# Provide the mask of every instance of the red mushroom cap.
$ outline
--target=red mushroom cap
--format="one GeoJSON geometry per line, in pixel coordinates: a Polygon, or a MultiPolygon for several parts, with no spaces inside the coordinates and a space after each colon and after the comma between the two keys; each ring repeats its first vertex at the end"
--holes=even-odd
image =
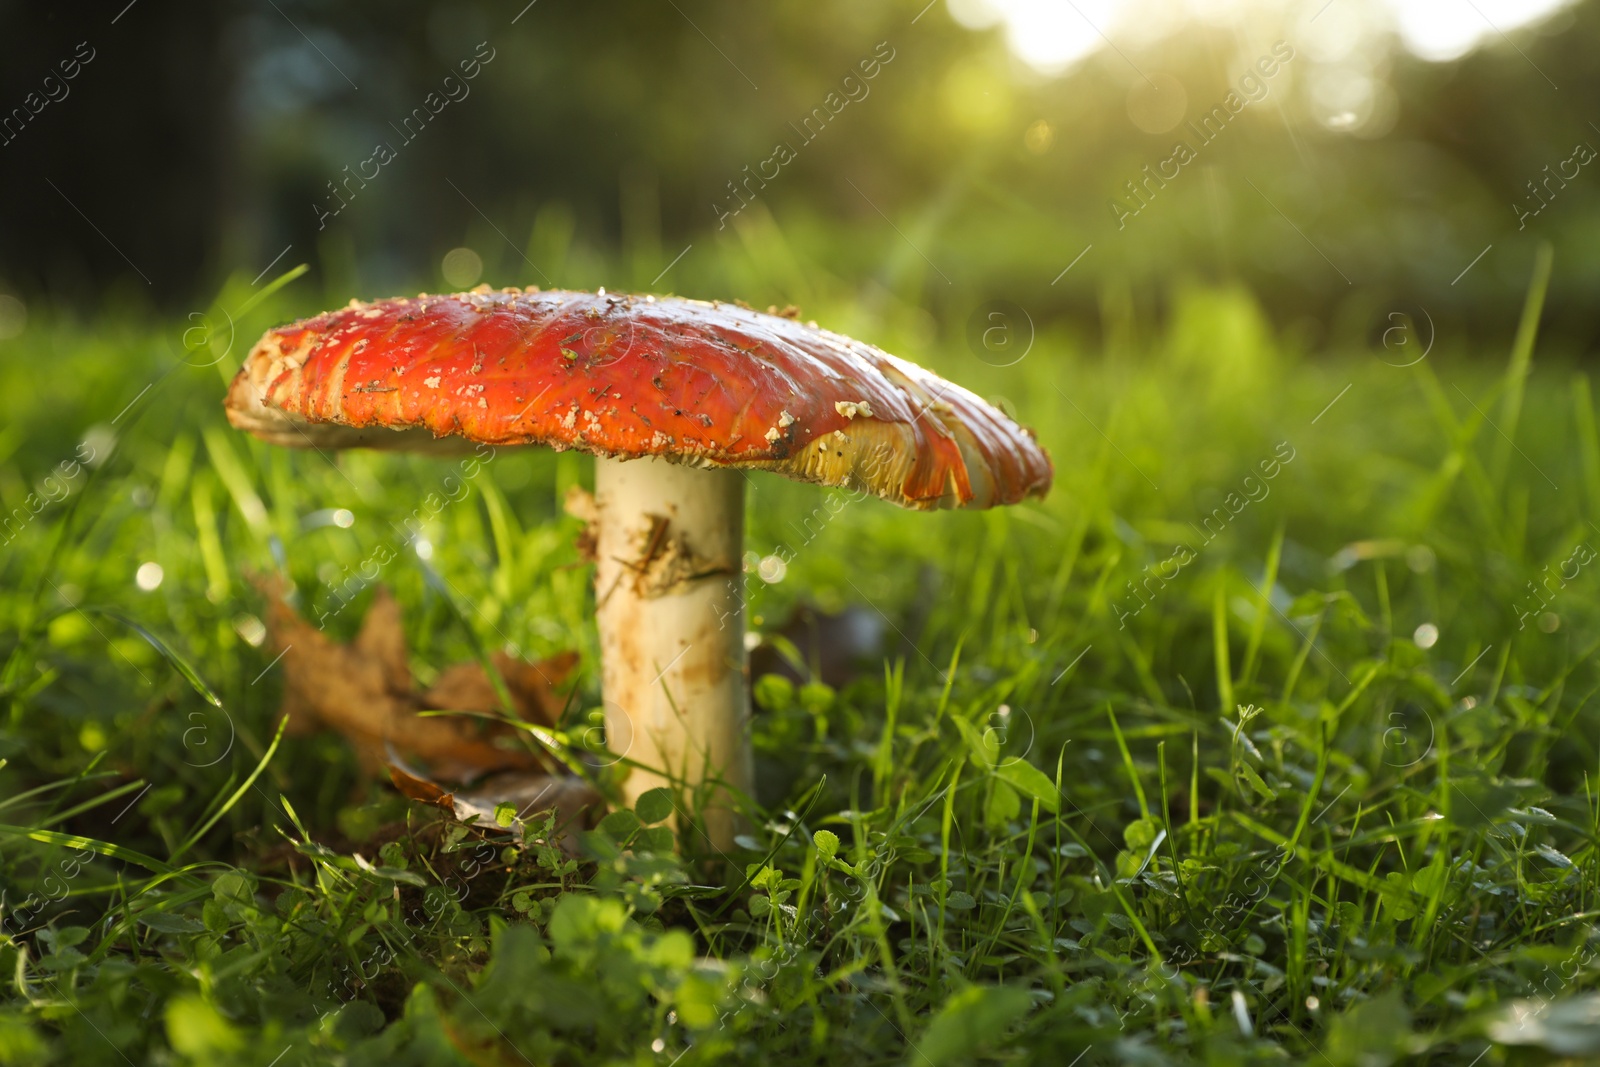
{"type": "Polygon", "coordinates": [[[426,448],[438,437],[501,445],[537,444],[623,458],[655,456],[698,465],[769,469],[802,480],[866,490],[907,508],[988,507],[1046,494],[1052,481],[1052,463],[1028,431],[970,392],[872,346],[788,318],[733,306],[684,299],[481,287],[474,292],[358,303],[269,331],[253,349],[228,391],[226,406],[231,423],[273,443],[292,446],[426,448]]]}

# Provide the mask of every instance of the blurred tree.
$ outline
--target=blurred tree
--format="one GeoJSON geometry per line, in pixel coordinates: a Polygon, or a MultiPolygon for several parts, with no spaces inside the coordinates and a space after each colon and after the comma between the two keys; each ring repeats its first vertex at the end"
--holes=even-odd
{"type": "Polygon", "coordinates": [[[124,3],[94,5],[92,10],[11,1],[0,4],[0,203],[5,205],[0,232],[0,277],[25,290],[45,289],[91,301],[114,279],[126,278],[164,303],[184,299],[217,268],[218,235],[228,214],[246,208],[236,200],[239,129],[232,106],[238,62],[231,50],[229,7],[203,3],[137,5],[118,14],[124,3]]]}
{"type": "Polygon", "coordinates": [[[1425,308],[1452,336],[1481,337],[1510,330],[1537,239],[1558,244],[1551,327],[1586,345],[1600,326],[1594,302],[1600,210],[1588,169],[1521,229],[1513,203],[1580,141],[1600,142],[1581,106],[1600,86],[1587,52],[1600,28],[1599,0],[1446,64],[1414,60],[1381,37],[1362,61],[1372,76],[1369,113],[1339,110],[1341,64],[1318,57],[1304,6],[1255,8],[1231,25],[1175,25],[1098,52],[1058,78],[1025,68],[995,30],[965,30],[942,3],[736,3],[731,0],[410,0],[327,5],[298,0],[162,5],[120,1],[82,12],[0,2],[0,107],[21,108],[84,40],[95,51],[62,100],[48,104],[0,148],[0,281],[14,288],[91,301],[120,278],[170,306],[207,290],[223,270],[256,273],[286,248],[319,268],[329,298],[446,282],[438,265],[449,248],[470,243],[489,282],[646,287],[689,241],[729,240],[758,211],[804,253],[844,277],[868,278],[957,326],[979,301],[1002,296],[1049,317],[1094,321],[1107,294],[1125,293],[1134,319],[1161,314],[1186,279],[1240,281],[1257,292],[1271,317],[1310,338],[1370,336],[1396,308],[1425,308]],[[1242,74],[1279,39],[1299,50],[1211,143],[1185,132],[1239,88],[1242,74]],[[1182,85],[1181,122],[1170,130],[1147,97],[1156,77],[1182,85]],[[1174,178],[1150,181],[1182,137],[1198,151],[1174,178]],[[1487,245],[1494,251],[1456,280],[1487,245]]]}

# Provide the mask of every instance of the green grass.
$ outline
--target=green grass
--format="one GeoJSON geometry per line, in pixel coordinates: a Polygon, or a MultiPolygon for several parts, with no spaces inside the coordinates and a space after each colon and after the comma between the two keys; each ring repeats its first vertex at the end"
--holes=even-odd
{"type": "MultiPolygon", "coordinates": [[[[1056,457],[1058,483],[1049,500],[988,513],[915,515],[758,475],[749,510],[752,555],[787,559],[781,582],[748,577],[757,629],[773,630],[801,604],[881,618],[882,649],[841,689],[762,681],[756,727],[761,809],[735,855],[663,849],[662,810],[611,816],[575,862],[543,839],[452,825],[360,777],[338,738],[277,737],[278,676],[258,636],[263,605],[250,576],[285,572],[306,612],[337,609],[339,588],[453,470],[447,460],[279,451],[228,430],[219,413],[220,388],[255,331],[316,301],[291,287],[240,319],[235,351],[174,326],[38,317],[0,363],[0,497],[9,513],[87,438],[96,458],[0,549],[0,854],[2,861],[0,1063],[487,1064],[908,1063],[1506,1063],[1600,1054],[1591,998],[1600,982],[1600,801],[1593,545],[1600,542],[1600,451],[1588,378],[1531,361],[1532,331],[1514,354],[1438,350],[1409,368],[1392,351],[1306,354],[1272,332],[1244,293],[1185,290],[1159,332],[1106,306],[1106,350],[1048,332],[1016,366],[993,370],[964,350],[959,320],[937,328],[907,305],[819,292],[805,312],[915,357],[1015,409],[1056,457]],[[151,592],[134,583],[148,562],[163,572],[151,592]],[[1536,604],[1527,584],[1565,569],[1536,604]]],[[[565,732],[581,749],[598,703],[591,593],[560,498],[591,475],[585,457],[502,450],[465,498],[427,519],[430,561],[403,550],[380,574],[402,602],[418,678],[489,648],[581,651],[586,667],[565,732]]],[[[353,633],[369,593],[334,614],[330,629],[353,633]]],[[[234,282],[218,305],[238,309],[249,287],[234,282]]]]}

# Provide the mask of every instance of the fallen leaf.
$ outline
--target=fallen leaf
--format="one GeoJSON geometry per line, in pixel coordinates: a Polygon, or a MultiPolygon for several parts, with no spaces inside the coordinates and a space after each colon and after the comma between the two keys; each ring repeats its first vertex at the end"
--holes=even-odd
{"type": "Polygon", "coordinates": [[[413,800],[439,807],[454,814],[456,812],[453,794],[437,784],[419,775],[412,772],[396,762],[390,762],[387,766],[391,780],[401,794],[413,800]]]}
{"type": "Polygon", "coordinates": [[[408,798],[443,809],[462,822],[474,819],[478,828],[520,833],[522,822],[555,810],[558,842],[571,853],[576,853],[575,831],[591,828],[603,810],[603,798],[587,781],[568,775],[553,775],[523,771],[511,771],[494,774],[466,790],[450,791],[398,762],[392,759],[386,767],[396,788],[408,798]],[[515,809],[510,826],[502,826],[496,814],[503,804],[515,809]]]}
{"type": "MultiPolygon", "coordinates": [[[[260,583],[268,601],[269,647],[280,655],[283,672],[283,714],[289,716],[291,731],[304,734],[318,727],[331,728],[349,740],[365,773],[377,776],[388,762],[391,750],[423,763],[431,775],[450,781],[470,781],[492,772],[510,770],[556,770],[550,758],[529,748],[514,725],[490,722],[478,717],[418,714],[424,711],[448,710],[494,714],[500,710],[495,689],[478,663],[457,664],[444,670],[432,688],[418,693],[409,668],[399,605],[381,585],[355,639],[348,644],[338,643],[300,617],[282,596],[281,586],[273,579],[260,583]]],[[[565,653],[533,664],[497,652],[493,659],[523,720],[553,726],[563,704],[559,690],[577,662],[576,653],[565,653]]]]}
{"type": "MultiPolygon", "coordinates": [[[[547,726],[554,726],[565,701],[556,689],[570,674],[577,661],[576,652],[566,652],[534,664],[497,650],[490,659],[505,682],[519,716],[525,720],[547,726]]],[[[466,662],[447,667],[420,699],[426,708],[491,713],[499,711],[499,698],[489,678],[477,662],[466,662]]]]}

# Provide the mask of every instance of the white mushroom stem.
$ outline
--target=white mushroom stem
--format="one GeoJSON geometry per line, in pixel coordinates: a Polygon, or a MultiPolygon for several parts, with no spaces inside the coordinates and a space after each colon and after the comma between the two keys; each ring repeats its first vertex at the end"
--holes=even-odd
{"type": "Polygon", "coordinates": [[[635,764],[626,780],[625,795],[630,804],[644,791],[663,785],[679,790],[692,809],[681,814],[702,821],[712,847],[728,850],[737,825],[729,788],[748,793],[752,785],[742,572],[744,477],[737,471],[703,469],[650,458],[623,461],[601,458],[596,461],[595,534],[597,611],[608,748],[635,764]]]}

